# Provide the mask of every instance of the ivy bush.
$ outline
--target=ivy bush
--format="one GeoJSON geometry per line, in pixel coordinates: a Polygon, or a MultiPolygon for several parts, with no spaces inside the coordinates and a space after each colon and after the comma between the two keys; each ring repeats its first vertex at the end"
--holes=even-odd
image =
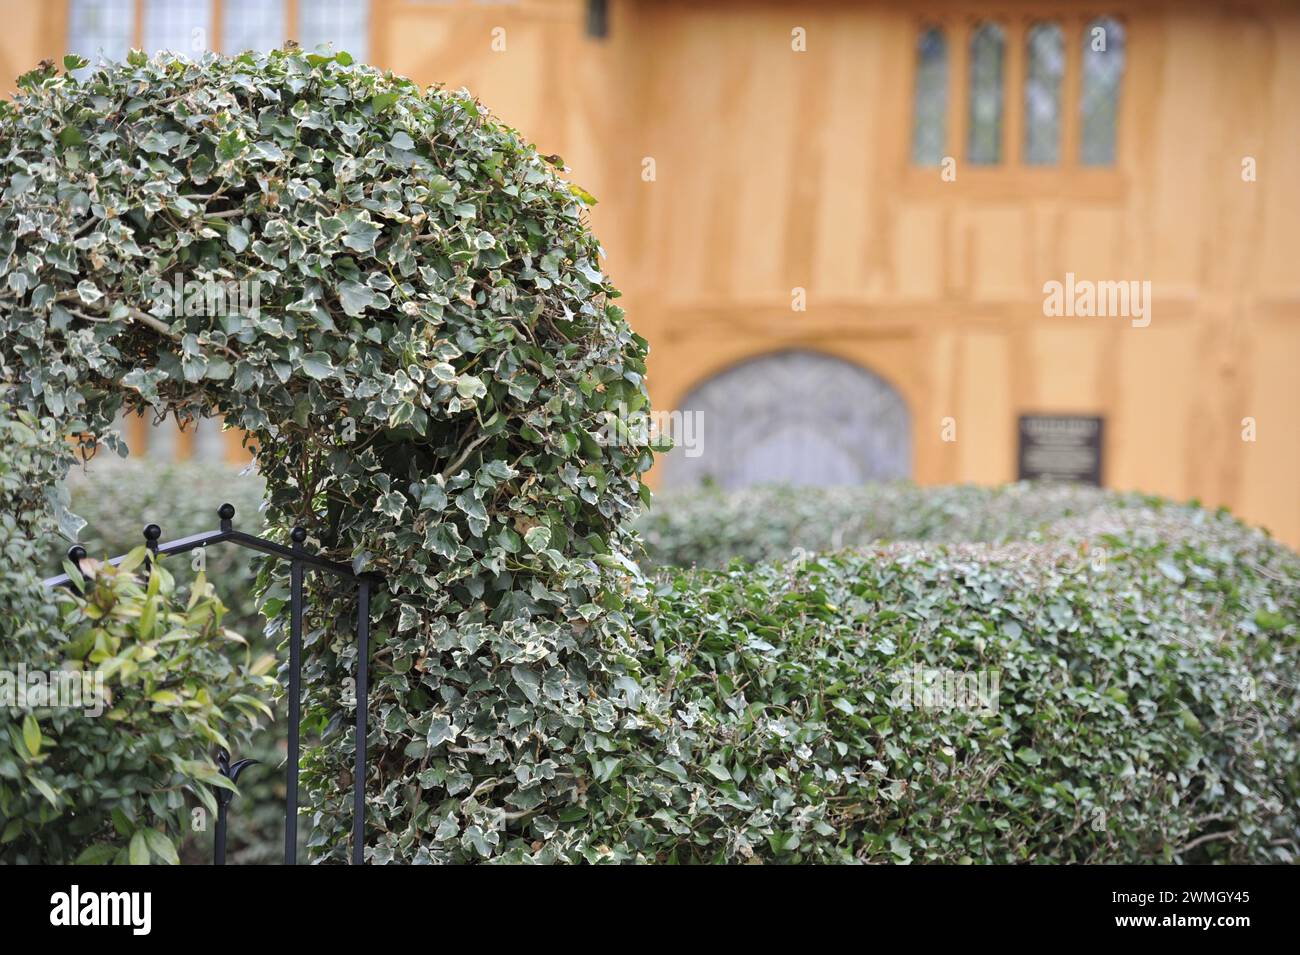
{"type": "MultiPolygon", "coordinates": [[[[600,248],[583,223],[589,196],[557,174],[558,157],[544,157],[465,94],[431,90],[336,56],[281,52],[193,62],[137,55],[79,78],[49,67],[28,74],[0,117],[0,166],[8,185],[0,198],[0,356],[23,405],[69,432],[114,445],[109,422],[123,405],[188,417],[216,413],[251,433],[267,487],[269,534],[284,537],[293,523],[308,528],[309,545],[388,580],[374,602],[373,777],[367,781],[374,860],[482,858],[553,835],[560,823],[553,807],[572,807],[593,746],[590,726],[616,723],[634,704],[614,688],[628,634],[625,518],[647,498],[638,476],[651,464],[648,448],[597,442],[615,408],[644,406],[644,342],[629,330],[599,263],[600,248]],[[183,282],[255,281],[261,303],[243,312],[173,308],[168,290],[183,282]]],[[[304,755],[303,783],[316,814],[315,849],[321,858],[346,858],[351,809],[346,786],[351,747],[346,682],[355,663],[348,588],[336,595],[314,576],[305,664],[305,724],[323,740],[304,755]]],[[[283,581],[266,578],[266,605],[273,629],[285,627],[283,581]]]]}

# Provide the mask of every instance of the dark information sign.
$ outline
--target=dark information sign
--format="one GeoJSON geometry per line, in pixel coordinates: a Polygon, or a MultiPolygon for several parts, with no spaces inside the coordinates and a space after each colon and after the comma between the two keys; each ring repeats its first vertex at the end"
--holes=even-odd
{"type": "Polygon", "coordinates": [[[1052,415],[1022,415],[1019,420],[1018,476],[1020,480],[1050,480],[1101,486],[1103,418],[1094,416],[1052,415]]]}

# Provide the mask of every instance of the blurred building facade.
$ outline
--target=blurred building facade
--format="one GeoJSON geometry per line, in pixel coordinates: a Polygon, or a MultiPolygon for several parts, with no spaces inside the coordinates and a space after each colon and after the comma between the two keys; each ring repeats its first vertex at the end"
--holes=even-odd
{"type": "MultiPolygon", "coordinates": [[[[656,469],[660,483],[855,480],[908,475],[922,483],[1001,482],[1017,478],[1021,415],[1071,415],[1100,419],[1101,483],[1222,505],[1300,546],[1300,130],[1300,12],[1292,2],[1053,2],[660,0],[1,0],[0,75],[7,79],[64,50],[120,56],[129,48],[236,51],[295,39],[309,47],[327,41],[420,82],[465,86],[546,152],[563,154],[576,180],[601,200],[591,216],[632,323],[652,344],[650,388],[657,409],[701,409],[698,458],[676,453],[656,469]],[[1127,312],[1088,315],[1073,290],[1092,282],[1101,301],[1132,288],[1127,312]],[[1063,285],[1071,305],[1049,302],[1051,282],[1063,285]]],[[[152,441],[164,454],[231,454],[209,431],[152,441]]]]}

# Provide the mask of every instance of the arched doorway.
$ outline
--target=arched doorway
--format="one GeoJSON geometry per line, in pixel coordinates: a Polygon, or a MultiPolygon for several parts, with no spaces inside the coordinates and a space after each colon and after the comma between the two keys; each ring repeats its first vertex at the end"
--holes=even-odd
{"type": "Polygon", "coordinates": [[[844,485],[911,476],[911,416],[901,395],[879,376],[850,362],[809,351],[789,351],[747,360],[703,382],[689,393],[679,410],[694,413],[696,447],[675,447],[663,461],[662,482],[664,488],[687,487],[711,479],[724,488],[737,488],[757,484],[844,485]]]}

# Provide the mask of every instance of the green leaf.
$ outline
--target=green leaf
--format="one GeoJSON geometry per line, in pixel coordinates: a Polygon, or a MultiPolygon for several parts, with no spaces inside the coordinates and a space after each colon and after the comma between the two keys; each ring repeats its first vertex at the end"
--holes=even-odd
{"type": "Polygon", "coordinates": [[[129,861],[131,865],[148,865],[150,856],[147,838],[144,829],[134,831],[129,844],[129,861]]]}
{"type": "Polygon", "coordinates": [[[458,378],[456,386],[457,393],[463,398],[472,399],[484,396],[487,392],[486,387],[480,378],[470,375],[463,375],[458,378]]]}
{"type": "Polygon", "coordinates": [[[142,830],[150,852],[163,863],[169,865],[180,865],[180,860],[175,845],[164,833],[152,828],[142,830]]]}
{"type": "Polygon", "coordinates": [[[1042,757],[1038,752],[1031,748],[1023,748],[1016,751],[1016,757],[1022,762],[1030,766],[1038,766],[1042,761],[1042,757]]]}
{"type": "Polygon", "coordinates": [[[75,865],[106,865],[110,863],[118,852],[118,847],[108,843],[96,843],[83,850],[76,858],[75,865]]]}
{"type": "Polygon", "coordinates": [[[422,492],[419,503],[421,510],[437,513],[444,510],[448,502],[448,496],[445,489],[433,482],[425,486],[422,492]]]}
{"type": "Polygon", "coordinates": [[[29,753],[34,757],[39,755],[43,737],[38,723],[34,715],[29,713],[24,716],[22,727],[22,734],[24,743],[29,753]]]}
{"type": "Polygon", "coordinates": [[[376,292],[368,286],[356,282],[345,281],[340,284],[338,289],[339,299],[345,313],[350,316],[360,316],[376,300],[376,292]]]}
{"type": "Polygon", "coordinates": [[[31,785],[55,808],[58,809],[62,807],[62,802],[57,792],[47,783],[39,777],[29,772],[26,777],[31,785]]]}
{"type": "Polygon", "coordinates": [[[597,204],[596,198],[590,193],[576,184],[568,183],[568,188],[572,193],[583,201],[583,203],[589,206],[593,206],[597,204]]]}
{"type": "Polygon", "coordinates": [[[249,236],[246,230],[242,226],[232,223],[226,231],[226,239],[231,248],[237,253],[242,253],[249,246],[249,236]]]}
{"type": "Polygon", "coordinates": [[[732,782],[732,776],[729,770],[723,765],[716,762],[708,764],[705,768],[708,773],[718,780],[724,782],[732,782]]]}
{"type": "Polygon", "coordinates": [[[157,601],[151,596],[144,604],[141,610],[136,629],[138,637],[144,642],[153,638],[155,625],[157,621],[157,601]]]}
{"type": "Polygon", "coordinates": [[[1279,631],[1283,629],[1287,626],[1287,620],[1283,615],[1260,607],[1256,612],[1253,619],[1256,625],[1261,629],[1269,631],[1279,631]]]}
{"type": "Polygon", "coordinates": [[[343,244],[354,251],[365,253],[374,251],[376,240],[381,230],[372,222],[363,219],[359,219],[349,225],[343,239],[343,244]]]}
{"type": "Polygon", "coordinates": [[[327,378],[334,374],[335,369],[328,354],[321,352],[315,352],[302,356],[301,367],[303,372],[313,379],[320,380],[327,378]]]}
{"type": "Polygon", "coordinates": [[[890,852],[901,864],[910,864],[912,861],[912,847],[907,841],[897,836],[890,837],[890,852]]]}
{"type": "Polygon", "coordinates": [[[551,533],[549,528],[543,525],[539,525],[529,529],[524,536],[524,540],[527,545],[532,551],[537,552],[544,550],[550,545],[551,537],[551,533]]]}
{"type": "Polygon", "coordinates": [[[209,360],[204,377],[209,380],[218,381],[223,381],[231,377],[234,370],[230,363],[221,358],[214,358],[209,360]]]}

